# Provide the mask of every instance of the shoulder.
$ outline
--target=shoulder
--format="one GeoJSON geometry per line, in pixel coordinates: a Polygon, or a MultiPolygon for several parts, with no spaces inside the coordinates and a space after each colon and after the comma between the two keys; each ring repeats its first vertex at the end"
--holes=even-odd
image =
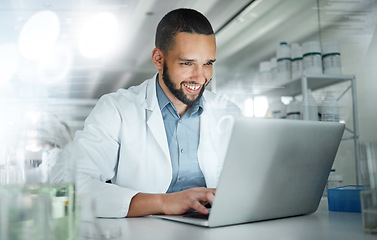
{"type": "Polygon", "coordinates": [[[120,89],[115,92],[103,95],[100,99],[100,101],[112,101],[117,102],[130,101],[134,101],[140,98],[144,99],[148,83],[150,82],[150,78],[146,80],[142,83],[136,86],[133,86],[126,89],[120,89]]]}
{"type": "Polygon", "coordinates": [[[113,136],[117,136],[120,127],[129,122],[134,122],[140,120],[140,113],[144,112],[142,105],[144,103],[146,94],[146,90],[149,80],[147,80],[139,85],[125,89],[120,89],[115,92],[106,94],[101,97],[96,104],[86,119],[85,124],[86,127],[91,126],[95,126],[105,132],[109,133],[113,136]]]}
{"type": "Polygon", "coordinates": [[[147,96],[147,92],[149,87],[149,85],[153,84],[153,79],[148,79],[138,85],[130,87],[126,89],[120,89],[115,92],[106,94],[101,97],[98,101],[97,105],[100,106],[104,105],[107,107],[111,107],[124,109],[133,106],[139,106],[144,103],[147,96]]]}
{"type": "Polygon", "coordinates": [[[90,114],[88,118],[91,119],[95,118],[101,119],[108,118],[116,120],[117,119],[123,119],[122,115],[126,114],[135,113],[141,110],[140,106],[144,103],[146,97],[147,87],[151,80],[150,78],[139,85],[131,87],[127,89],[120,89],[115,92],[106,94],[101,97],[96,104],[90,114]]]}

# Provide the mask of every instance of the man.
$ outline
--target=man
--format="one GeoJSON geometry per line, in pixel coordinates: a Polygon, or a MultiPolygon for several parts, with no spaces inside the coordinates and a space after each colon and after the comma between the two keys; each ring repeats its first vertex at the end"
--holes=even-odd
{"type": "Polygon", "coordinates": [[[199,12],[189,9],[176,9],[165,15],[158,25],[155,40],[156,47],[152,52],[152,61],[158,70],[158,74],[140,85],[105,95],[100,99],[87,119],[83,131],[78,131],[72,145],[77,163],[77,183],[79,195],[91,194],[95,195],[99,217],[122,217],[143,216],[153,214],[181,214],[190,210],[195,210],[208,215],[208,210],[203,206],[207,203],[212,203],[216,192],[215,188],[220,174],[231,123],[231,114],[240,114],[235,106],[205,90],[212,77],[213,65],[216,60],[216,45],[214,33],[208,20],[199,12]],[[111,180],[112,184],[105,182],[111,180]]]}

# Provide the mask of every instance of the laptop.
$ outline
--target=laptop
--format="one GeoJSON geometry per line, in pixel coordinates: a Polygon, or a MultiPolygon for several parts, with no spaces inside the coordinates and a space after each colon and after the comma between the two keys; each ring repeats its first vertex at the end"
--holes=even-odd
{"type": "Polygon", "coordinates": [[[240,118],[235,119],[216,193],[209,215],[203,215],[197,212],[180,215],[156,215],[155,217],[207,227],[215,227],[245,223],[310,214],[317,210],[345,128],[344,124],[331,122],[324,122],[293,120],[273,119],[240,118]]]}

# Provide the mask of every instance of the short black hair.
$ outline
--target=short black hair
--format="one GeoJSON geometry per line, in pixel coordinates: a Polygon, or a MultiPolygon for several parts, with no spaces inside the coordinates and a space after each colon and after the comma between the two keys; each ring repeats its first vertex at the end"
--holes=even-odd
{"type": "Polygon", "coordinates": [[[180,32],[201,34],[208,35],[214,35],[214,32],[210,23],[208,19],[204,15],[199,12],[195,10],[191,9],[180,8],[172,11],[168,13],[162,18],[157,27],[155,39],[155,46],[164,52],[166,52],[173,48],[174,40],[176,34],[180,32]]]}

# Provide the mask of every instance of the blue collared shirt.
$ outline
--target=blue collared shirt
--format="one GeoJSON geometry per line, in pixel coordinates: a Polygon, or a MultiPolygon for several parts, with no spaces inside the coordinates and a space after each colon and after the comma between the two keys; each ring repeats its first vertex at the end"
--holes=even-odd
{"type": "Polygon", "coordinates": [[[201,99],[188,109],[182,117],[180,117],[174,105],[165,94],[158,82],[158,76],[156,79],[156,88],[158,101],[164,122],[165,129],[168,142],[169,149],[172,167],[172,180],[168,190],[168,193],[180,191],[194,187],[205,187],[206,185],[204,177],[198,162],[198,150],[200,131],[200,122],[199,118],[203,110],[203,103],[201,99]]]}

